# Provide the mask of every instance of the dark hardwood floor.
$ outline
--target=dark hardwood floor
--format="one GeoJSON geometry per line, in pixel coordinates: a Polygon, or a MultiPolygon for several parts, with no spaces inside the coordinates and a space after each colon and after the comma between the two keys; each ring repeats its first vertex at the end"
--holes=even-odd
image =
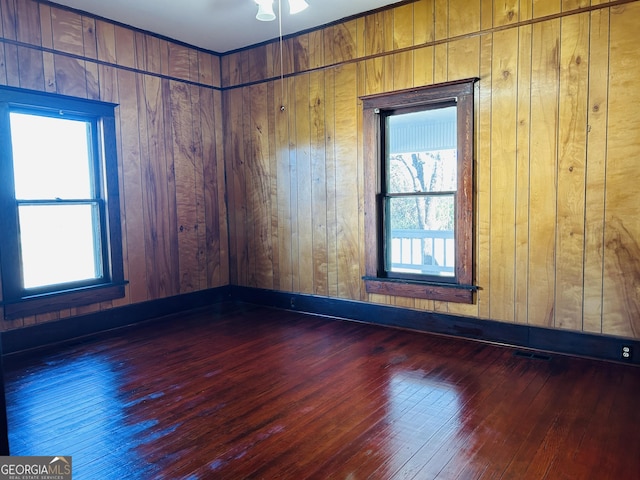
{"type": "Polygon", "coordinates": [[[297,479],[631,479],[640,476],[640,368],[561,356],[528,356],[503,347],[245,305],[230,305],[225,311],[205,310],[108,333],[84,341],[4,358],[11,455],[72,455],[75,479],[297,479]]]}

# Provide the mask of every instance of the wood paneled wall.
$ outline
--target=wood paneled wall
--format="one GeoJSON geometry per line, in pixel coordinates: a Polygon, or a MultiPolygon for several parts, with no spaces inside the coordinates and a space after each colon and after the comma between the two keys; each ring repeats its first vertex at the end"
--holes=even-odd
{"type": "Polygon", "coordinates": [[[284,79],[280,80],[279,49],[275,42],[223,56],[221,77],[228,130],[225,140],[230,236],[231,284],[406,306],[417,309],[556,328],[640,338],[640,220],[637,184],[640,171],[640,66],[636,36],[640,18],[640,1],[603,2],[584,0],[419,0],[285,40],[284,79]],[[478,76],[476,109],[475,282],[480,288],[473,306],[366,294],[361,278],[364,274],[362,112],[359,96],[478,76]]]}
{"type": "Polygon", "coordinates": [[[0,323],[5,330],[128,304],[136,303],[229,284],[228,236],[226,215],[222,134],[222,95],[219,57],[131,29],[30,0],[0,0],[0,84],[117,103],[116,115],[125,277],[130,281],[123,299],[0,323]]]}
{"type": "Polygon", "coordinates": [[[31,0],[0,0],[0,84],[118,103],[118,136],[125,272],[130,282],[125,299],[1,323],[3,328],[17,328],[92,311],[223,285],[233,284],[389,304],[487,319],[640,338],[640,223],[636,183],[640,173],[640,104],[640,68],[634,31],[640,23],[640,2],[628,0],[607,3],[594,0],[420,0],[286,39],[284,46],[284,79],[280,79],[279,47],[274,42],[219,57],[138,31],[31,0]],[[362,115],[359,96],[477,76],[475,281],[480,288],[475,305],[464,305],[366,294],[361,278],[364,273],[362,115]]]}

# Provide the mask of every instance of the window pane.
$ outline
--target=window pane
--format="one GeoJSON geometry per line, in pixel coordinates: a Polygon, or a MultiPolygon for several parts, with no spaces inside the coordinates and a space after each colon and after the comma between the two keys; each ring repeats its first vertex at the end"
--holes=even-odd
{"type": "Polygon", "coordinates": [[[19,210],[19,220],[24,288],[31,288],[103,277],[100,256],[100,237],[97,225],[97,205],[81,204],[83,205],[20,205],[19,210]]]}
{"type": "Polygon", "coordinates": [[[426,192],[452,192],[456,190],[457,180],[457,141],[456,106],[447,107],[390,116],[386,118],[386,138],[387,150],[386,155],[388,178],[388,192],[393,193],[426,192]]]}
{"type": "Polygon", "coordinates": [[[10,115],[16,198],[21,200],[44,199],[93,199],[93,191],[91,177],[89,139],[88,132],[89,126],[88,122],[12,112],[10,115]]]}
{"type": "Polygon", "coordinates": [[[454,195],[430,196],[420,196],[387,198],[387,233],[386,270],[390,272],[433,275],[450,277],[454,275],[455,257],[454,224],[454,195]]]}

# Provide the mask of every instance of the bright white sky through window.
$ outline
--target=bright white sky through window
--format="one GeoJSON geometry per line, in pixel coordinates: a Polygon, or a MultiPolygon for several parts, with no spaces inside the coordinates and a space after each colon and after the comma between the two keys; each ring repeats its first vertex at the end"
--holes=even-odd
{"type": "Polygon", "coordinates": [[[94,196],[90,153],[90,141],[87,122],[56,117],[49,117],[12,112],[10,116],[16,199],[19,203],[19,220],[24,288],[31,288],[97,278],[101,275],[99,257],[100,248],[99,241],[97,206],[96,202],[76,203],[56,203],[56,200],[92,200],[94,196]]]}

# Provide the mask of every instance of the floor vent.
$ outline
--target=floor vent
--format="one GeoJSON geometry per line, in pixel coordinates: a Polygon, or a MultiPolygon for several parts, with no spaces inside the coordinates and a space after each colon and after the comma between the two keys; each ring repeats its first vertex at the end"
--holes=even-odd
{"type": "Polygon", "coordinates": [[[517,349],[514,353],[515,356],[534,359],[539,360],[543,360],[547,361],[551,360],[551,356],[533,352],[518,350],[517,349]]]}

